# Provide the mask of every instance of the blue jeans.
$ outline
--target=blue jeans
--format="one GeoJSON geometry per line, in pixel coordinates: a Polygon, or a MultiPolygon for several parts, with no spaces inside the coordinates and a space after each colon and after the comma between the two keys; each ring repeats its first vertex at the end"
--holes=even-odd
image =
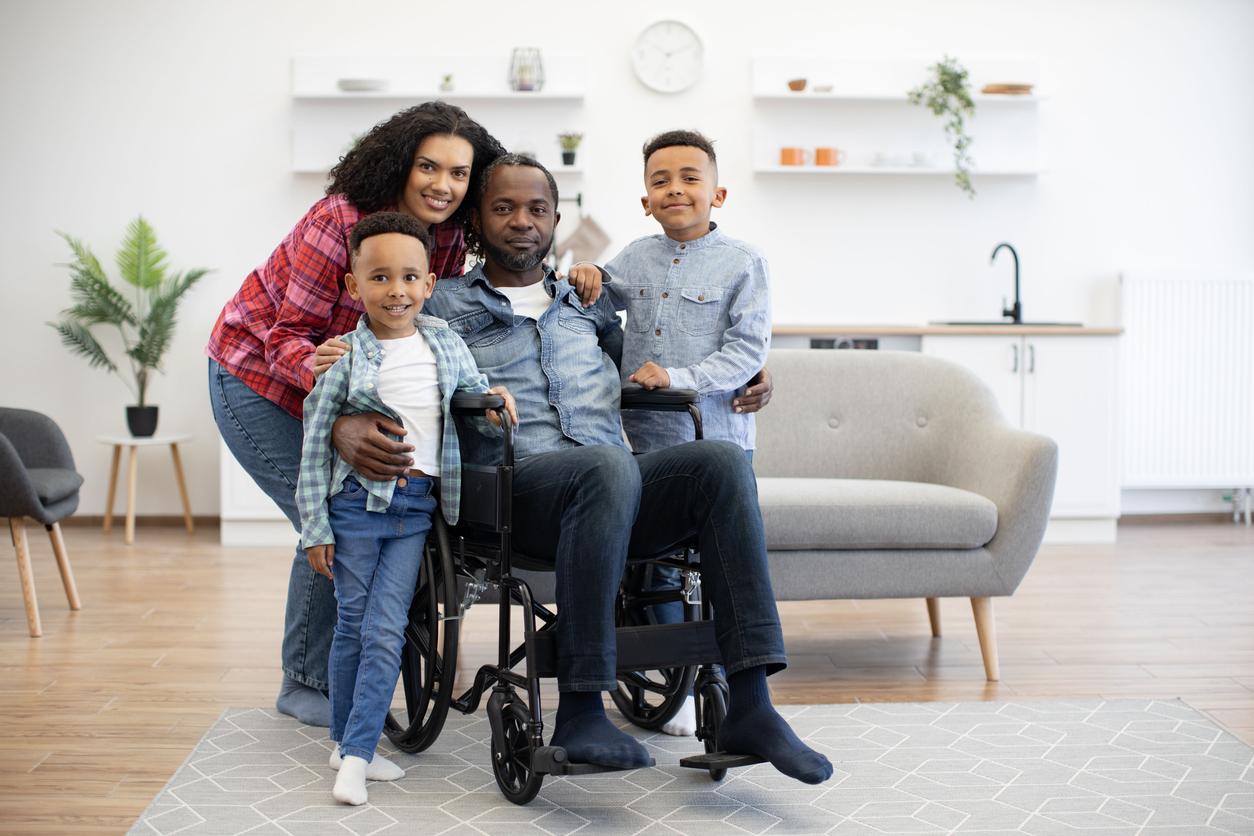
{"type": "Polygon", "coordinates": [[[420,573],[423,547],[436,507],[432,478],[408,477],[403,487],[398,483],[386,513],[366,511],[367,491],[352,477],[347,478],[342,491],[329,499],[329,518],[336,542],[332,569],[338,610],[330,656],[331,739],[340,743],[341,754],[372,760],[397,682],[408,614],[420,573]]]}
{"type": "Polygon", "coordinates": [[[534,559],[553,560],[556,572],[557,634],[559,690],[596,691],[613,689],[616,683],[613,602],[629,555],[652,556],[696,536],[701,559],[703,590],[713,605],[716,634],[724,664],[730,674],[764,664],[771,673],[786,666],[783,640],[767,567],[765,540],[753,473],[741,447],[722,441],[696,441],[633,457],[627,450],[613,447],[583,447],[533,456],[516,463],[513,486],[516,549],[534,559]]]}
{"type": "MultiPolygon", "coordinates": [[[[208,374],[211,406],[218,429],[235,458],[261,489],[271,498],[290,521],[299,536],[300,522],[294,494],[299,472],[303,434],[302,422],[261,396],[210,358],[208,374]]],[[[281,659],[282,668],[286,676],[305,685],[324,691],[328,689],[327,666],[336,614],[336,604],[332,582],[312,570],[297,537],[297,544],[289,578],[281,659]]]]}

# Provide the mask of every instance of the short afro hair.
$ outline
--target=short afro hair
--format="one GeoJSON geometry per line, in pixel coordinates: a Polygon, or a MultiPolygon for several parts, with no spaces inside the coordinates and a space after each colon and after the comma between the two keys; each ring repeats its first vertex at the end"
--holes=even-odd
{"type": "Polygon", "coordinates": [[[432,236],[426,227],[414,217],[403,213],[390,211],[371,214],[357,222],[353,227],[350,234],[350,263],[355,262],[360,252],[362,242],[371,237],[388,233],[398,233],[414,237],[422,244],[425,256],[429,263],[433,242],[432,236]]]}
{"type": "MultiPolygon", "coordinates": [[[[539,170],[544,174],[551,192],[555,212],[560,201],[558,188],[554,176],[545,166],[529,155],[513,153],[507,153],[498,157],[486,166],[479,182],[473,208],[478,210],[487,191],[489,183],[494,172],[500,167],[529,167],[539,170]]],[[[484,257],[483,244],[480,234],[471,225],[466,228],[465,239],[468,252],[473,256],[480,258],[484,257]]],[[[470,203],[469,192],[466,203],[470,203]]]]}
{"type": "Polygon", "coordinates": [[[711,140],[699,132],[691,130],[673,130],[656,135],[645,143],[643,147],[643,161],[646,166],[650,157],[659,150],[670,147],[681,146],[693,147],[704,151],[717,171],[717,157],[711,140]]]}

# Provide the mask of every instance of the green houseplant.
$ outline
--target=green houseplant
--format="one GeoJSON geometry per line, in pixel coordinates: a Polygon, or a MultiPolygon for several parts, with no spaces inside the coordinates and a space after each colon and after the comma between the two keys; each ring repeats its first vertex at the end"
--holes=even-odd
{"type": "Polygon", "coordinates": [[[558,138],[562,153],[562,161],[564,165],[574,165],[576,158],[576,152],[583,138],[583,134],[578,132],[563,132],[558,134],[558,138]]]}
{"type": "Polygon", "coordinates": [[[970,177],[970,167],[973,161],[968,151],[973,139],[966,133],[966,120],[974,116],[975,109],[968,80],[968,71],[955,59],[947,56],[929,68],[933,75],[932,79],[907,92],[910,103],[924,105],[934,114],[945,119],[944,130],[954,147],[955,179],[957,186],[974,199],[975,194],[970,177]]]}
{"type": "Polygon", "coordinates": [[[64,345],[86,359],[91,367],[100,367],[119,375],[135,395],[136,404],[127,408],[127,421],[133,436],[151,436],[156,430],[157,407],[147,403],[147,390],[151,372],[158,370],[175,330],[177,308],[182,297],[208,272],[205,268],[170,274],[167,265],[167,254],[158,244],[154,230],[141,215],[130,223],[116,258],[124,285],[114,285],[89,247],[69,234],[57,232],[68,244],[75,258],[70,262],[72,307],[64,310],[60,321],[47,323],[58,332],[64,345]],[[118,329],[129,375],[123,373],[92,330],[100,325],[118,329]]]}

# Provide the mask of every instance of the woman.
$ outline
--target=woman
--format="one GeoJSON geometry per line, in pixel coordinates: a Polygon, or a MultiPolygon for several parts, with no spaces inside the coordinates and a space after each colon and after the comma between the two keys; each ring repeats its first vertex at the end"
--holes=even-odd
{"type": "MultiPolygon", "coordinates": [[[[435,242],[429,266],[439,277],[463,274],[470,205],[463,198],[476,192],[481,171],[505,149],[459,107],[431,101],[399,113],[364,135],[331,171],[326,195],[313,206],[261,266],[254,270],[219,315],[208,344],[210,396],[216,424],[234,457],[300,532],[300,522],[294,499],[302,440],[301,406],[314,384],[315,366],[329,365],[335,355],[319,357],[316,348],[326,340],[354,329],[363,308],[348,295],[341,281],[349,265],[349,231],[361,217],[385,208],[410,214],[431,228],[435,242]]],[[[298,546],[290,573],[282,654],[284,681],[275,707],[309,725],[328,726],[327,662],[337,608],[330,581],[314,572],[298,546]]]]}

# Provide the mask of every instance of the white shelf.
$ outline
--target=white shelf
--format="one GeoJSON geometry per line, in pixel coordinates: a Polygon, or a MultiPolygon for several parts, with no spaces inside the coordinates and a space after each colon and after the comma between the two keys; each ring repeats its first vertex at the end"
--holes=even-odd
{"type": "Polygon", "coordinates": [[[450,91],[426,90],[398,91],[384,90],[382,91],[346,92],[342,91],[301,93],[294,94],[293,99],[297,101],[322,102],[344,100],[409,101],[420,102],[438,99],[451,102],[463,100],[485,102],[532,102],[538,101],[557,102],[581,102],[584,94],[574,91],[528,91],[524,92],[506,91],[450,91]]]}
{"type": "MultiPolygon", "coordinates": [[[[807,175],[912,175],[916,176],[955,175],[954,169],[932,167],[856,166],[841,165],[837,166],[793,166],[773,165],[755,167],[754,172],[764,174],[807,175]]],[[[1031,177],[1038,175],[1040,170],[1032,169],[983,169],[973,168],[970,172],[972,176],[998,176],[1031,177]]]]}
{"type": "MultiPolygon", "coordinates": [[[[821,93],[802,91],[800,92],[765,93],[754,93],[754,99],[758,101],[771,101],[849,103],[855,104],[872,103],[910,104],[907,95],[873,94],[821,93]]],[[[973,94],[972,99],[975,104],[1015,104],[1020,105],[1037,104],[1046,97],[1035,95],[973,94]]]]}

